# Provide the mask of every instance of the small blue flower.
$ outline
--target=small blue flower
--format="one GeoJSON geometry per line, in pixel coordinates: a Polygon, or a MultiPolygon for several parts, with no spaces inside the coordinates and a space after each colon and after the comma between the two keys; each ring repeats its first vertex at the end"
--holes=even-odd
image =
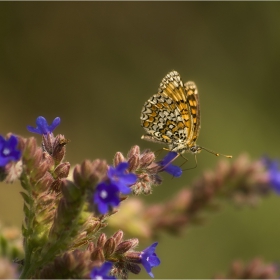
{"type": "Polygon", "coordinates": [[[108,180],[105,181],[98,184],[94,194],[93,201],[97,206],[98,210],[102,215],[108,212],[110,207],[117,207],[120,203],[120,199],[119,197],[120,193],[129,194],[132,190],[128,187],[135,183],[137,179],[137,175],[130,173],[125,173],[125,172],[129,165],[125,162],[121,162],[116,168],[110,166],[108,172],[107,171],[108,180]]]}
{"type": "Polygon", "coordinates": [[[141,262],[148,274],[153,278],[155,277],[151,271],[151,268],[160,265],[160,260],[157,256],[155,252],[155,249],[158,244],[157,242],[155,243],[154,243],[141,252],[140,256],[141,258],[141,262]]]}
{"type": "Polygon", "coordinates": [[[52,133],[56,127],[60,124],[60,120],[61,121],[59,117],[56,117],[53,121],[51,125],[48,125],[47,121],[44,117],[40,116],[36,119],[36,123],[37,127],[35,128],[31,126],[27,126],[28,131],[32,132],[33,133],[41,134],[41,135],[45,134],[52,133]]]}
{"type": "Polygon", "coordinates": [[[90,274],[90,278],[92,279],[96,279],[100,280],[105,279],[117,279],[113,276],[110,276],[108,275],[111,269],[112,269],[113,263],[109,262],[105,262],[101,267],[97,268],[93,268],[90,274]]]}
{"type": "Polygon", "coordinates": [[[125,173],[129,165],[127,162],[122,162],[115,168],[110,166],[107,174],[112,184],[116,185],[119,189],[120,192],[124,194],[128,194],[132,191],[131,190],[128,186],[132,185],[137,181],[137,177],[135,174],[131,173],[125,173]]]}
{"type": "Polygon", "coordinates": [[[5,138],[0,135],[0,167],[4,167],[5,165],[11,161],[16,161],[20,159],[21,155],[21,151],[20,151],[17,149],[18,141],[17,137],[13,135],[11,135],[9,139],[6,140],[5,138]]]}
{"type": "Polygon", "coordinates": [[[118,206],[120,202],[119,193],[119,188],[115,185],[110,183],[104,182],[102,182],[97,185],[94,195],[93,200],[94,202],[97,206],[99,213],[104,214],[108,212],[109,210],[109,206],[114,207],[118,206]]]}
{"type": "Polygon", "coordinates": [[[182,169],[178,166],[171,164],[172,162],[178,155],[176,152],[169,152],[158,164],[162,166],[164,171],[165,171],[170,174],[174,177],[180,177],[182,174],[182,169]]]}
{"type": "Polygon", "coordinates": [[[279,162],[276,160],[274,160],[274,161],[266,157],[262,159],[264,160],[263,161],[268,170],[269,176],[269,182],[276,193],[280,194],[280,175],[279,162]]]}

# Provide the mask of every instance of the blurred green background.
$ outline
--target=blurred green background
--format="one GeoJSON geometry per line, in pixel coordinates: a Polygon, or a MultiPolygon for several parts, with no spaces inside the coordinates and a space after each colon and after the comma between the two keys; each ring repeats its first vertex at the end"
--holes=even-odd
{"type": "MultiPolygon", "coordinates": [[[[1,96],[0,133],[5,134],[10,131],[28,137],[26,125],[35,125],[35,119],[40,115],[45,116],[50,123],[58,115],[63,122],[55,132],[64,134],[71,142],[67,147],[67,160],[73,164],[79,163],[85,158],[105,158],[110,163],[116,151],[127,152],[132,145],[137,144],[144,148],[158,149],[162,146],[139,139],[144,132],[140,125],[140,114],[142,106],[149,97],[156,93],[161,79],[171,70],[177,70],[184,81],[193,80],[198,86],[202,110],[202,128],[198,142],[201,145],[219,152],[237,156],[244,151],[256,159],[264,154],[279,157],[279,128],[280,80],[279,76],[280,64],[280,2],[85,2],[81,3],[69,2],[24,2],[1,2],[0,7],[0,92],[1,96]]],[[[218,214],[210,215],[206,225],[189,228],[181,238],[163,235],[157,250],[163,264],[154,270],[155,278],[208,278],[227,269],[232,260],[239,258],[246,261],[258,255],[269,261],[278,261],[280,256],[279,243],[280,230],[278,214],[280,210],[280,200],[276,195],[265,199],[260,207],[239,209],[226,204],[218,214]]],[[[166,200],[182,187],[200,175],[204,169],[213,169],[219,159],[203,151],[198,157],[198,168],[184,172],[179,180],[166,175],[164,184],[155,189],[152,196],[143,198],[150,202],[166,200]]],[[[21,225],[22,215],[22,201],[19,194],[20,186],[0,184],[0,219],[7,224],[21,225]]],[[[194,164],[193,157],[188,155],[190,167],[194,164]]],[[[147,278],[147,274],[143,272],[137,278],[147,278]]]]}

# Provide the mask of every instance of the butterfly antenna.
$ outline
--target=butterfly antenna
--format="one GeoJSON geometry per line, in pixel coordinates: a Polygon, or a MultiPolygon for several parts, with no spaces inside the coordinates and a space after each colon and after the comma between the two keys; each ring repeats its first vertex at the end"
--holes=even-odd
{"type": "Polygon", "coordinates": [[[227,155],[219,153],[217,153],[213,151],[203,147],[199,147],[202,149],[207,151],[208,152],[213,154],[217,156],[223,156],[227,158],[232,158],[232,155],[227,155]]]}

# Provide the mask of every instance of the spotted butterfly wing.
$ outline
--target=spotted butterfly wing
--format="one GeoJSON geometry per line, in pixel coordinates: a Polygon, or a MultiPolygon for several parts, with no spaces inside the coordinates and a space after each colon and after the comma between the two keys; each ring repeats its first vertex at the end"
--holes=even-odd
{"type": "Polygon", "coordinates": [[[191,127],[192,133],[192,137],[190,141],[194,146],[199,133],[201,124],[200,123],[201,118],[200,113],[200,105],[198,93],[197,88],[194,82],[188,81],[190,82],[188,82],[184,84],[185,90],[187,97],[187,101],[189,106],[191,121],[192,126],[191,127]]]}
{"type": "Polygon", "coordinates": [[[151,141],[163,143],[167,143],[170,150],[178,152],[183,152],[191,147],[195,143],[196,135],[199,131],[200,124],[199,107],[197,91],[194,83],[190,82],[186,83],[184,87],[179,74],[175,71],[172,71],[163,78],[158,93],[152,96],[143,106],[141,118],[141,124],[148,133],[141,138],[151,141]],[[191,116],[192,112],[194,112],[196,116],[191,116]]]}

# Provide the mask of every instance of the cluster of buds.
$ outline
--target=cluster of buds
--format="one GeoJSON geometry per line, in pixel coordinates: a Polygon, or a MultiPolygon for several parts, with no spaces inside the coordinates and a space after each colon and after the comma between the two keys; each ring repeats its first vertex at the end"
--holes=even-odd
{"type": "Polygon", "coordinates": [[[115,166],[122,162],[128,162],[129,166],[129,171],[137,174],[137,184],[133,185],[132,190],[134,194],[151,194],[153,185],[158,185],[161,183],[161,179],[158,173],[160,166],[155,163],[155,157],[154,153],[148,150],[144,151],[141,155],[139,146],[134,146],[128,153],[126,159],[121,152],[117,152],[115,156],[113,161],[115,166]]]}
{"type": "Polygon", "coordinates": [[[140,154],[140,150],[139,146],[135,145],[129,151],[126,158],[124,156],[121,152],[116,152],[114,159],[114,165],[116,166],[122,162],[128,162],[129,165],[128,170],[134,173],[137,177],[137,181],[131,188],[134,194],[138,195],[143,194],[147,195],[152,193],[152,186],[157,186],[161,184],[162,180],[159,174],[160,172],[165,171],[175,177],[179,177],[182,173],[182,169],[174,165],[171,163],[173,159],[177,154],[177,153],[170,152],[162,161],[156,162],[155,159],[155,154],[149,150],[146,150],[140,154]]]}
{"type": "Polygon", "coordinates": [[[224,274],[220,274],[216,275],[215,279],[277,279],[278,277],[278,268],[276,264],[270,264],[272,263],[266,264],[262,259],[258,258],[255,258],[247,264],[246,264],[241,261],[235,261],[233,262],[229,271],[226,275],[224,274]]]}
{"type": "Polygon", "coordinates": [[[252,161],[244,153],[231,163],[223,160],[219,162],[214,171],[206,171],[201,177],[196,180],[188,187],[182,189],[169,200],[166,203],[154,204],[150,206],[145,205],[140,199],[134,199],[124,205],[125,211],[118,214],[118,220],[113,217],[111,225],[124,228],[129,232],[135,234],[135,225],[137,225],[137,230],[140,236],[146,238],[153,238],[158,235],[161,231],[166,231],[175,234],[181,233],[186,225],[201,223],[202,221],[201,213],[206,209],[210,209],[215,210],[219,208],[218,205],[219,199],[230,199],[239,206],[242,203],[248,205],[254,205],[258,202],[260,198],[270,193],[272,189],[268,173],[262,160],[252,161]],[[125,224],[121,222],[123,214],[125,217],[125,224]],[[137,214],[134,212],[136,208],[137,214]]]}
{"type": "MultiPolygon", "coordinates": [[[[146,268],[147,257],[148,256],[152,259],[154,256],[150,253],[143,259],[143,255],[147,254],[145,250],[141,252],[133,250],[139,243],[138,238],[123,240],[123,232],[119,230],[114,235],[109,238],[102,232],[96,242],[89,242],[86,249],[82,251],[77,249],[72,251],[67,252],[62,255],[55,258],[53,262],[49,264],[39,271],[37,273],[34,277],[42,279],[59,278],[63,279],[72,278],[86,278],[84,279],[93,278],[91,276],[95,270],[101,267],[105,262],[109,262],[113,264],[109,272],[111,275],[106,275],[106,279],[110,279],[111,276],[127,280],[129,271],[137,275],[141,270],[140,264],[144,265],[147,271],[151,274],[150,270],[153,265],[150,260],[146,268]]],[[[152,253],[154,254],[154,249],[152,253]]]]}
{"type": "Polygon", "coordinates": [[[137,246],[139,242],[137,238],[123,240],[123,231],[118,231],[111,237],[108,239],[104,233],[100,235],[95,245],[93,242],[89,244],[88,249],[91,253],[91,260],[95,262],[99,262],[103,263],[105,260],[110,261],[114,263],[114,267],[111,271],[111,274],[122,279],[127,279],[129,271],[137,275],[141,270],[140,266],[137,264],[141,262],[140,253],[134,251],[133,249],[137,246]]]}

